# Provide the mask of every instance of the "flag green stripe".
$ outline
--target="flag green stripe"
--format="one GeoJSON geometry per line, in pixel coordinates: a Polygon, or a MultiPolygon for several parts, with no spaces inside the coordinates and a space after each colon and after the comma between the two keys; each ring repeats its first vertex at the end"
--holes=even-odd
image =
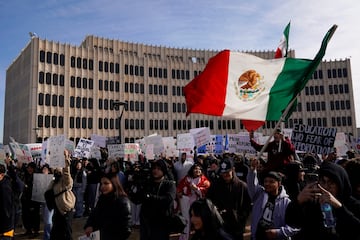
{"type": "Polygon", "coordinates": [[[270,91],[269,101],[267,115],[265,120],[274,121],[278,121],[281,117],[282,114],[287,107],[291,100],[297,96],[305,86],[320,63],[326,51],[327,45],[335,31],[338,25],[333,25],[327,33],[323,39],[321,46],[314,60],[300,59],[287,58],[284,65],[283,70],[279,75],[273,86],[270,91]]]}
{"type": "Polygon", "coordinates": [[[280,119],[282,113],[285,109],[296,93],[295,89],[299,88],[304,77],[304,74],[311,64],[312,60],[296,59],[288,58],[285,62],[282,72],[278,76],[278,77],[270,91],[268,110],[266,120],[276,121],[280,119]]]}

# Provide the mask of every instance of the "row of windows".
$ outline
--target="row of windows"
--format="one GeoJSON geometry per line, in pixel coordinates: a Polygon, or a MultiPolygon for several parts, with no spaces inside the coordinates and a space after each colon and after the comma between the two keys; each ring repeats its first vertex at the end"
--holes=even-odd
{"type": "Polygon", "coordinates": [[[103,118],[98,118],[98,129],[119,129],[119,120],[117,119],[109,118],[111,119],[106,118],[102,119],[103,118]]]}
{"type": "Polygon", "coordinates": [[[84,98],[78,97],[70,96],[70,107],[72,108],[77,107],[75,108],[80,108],[87,109],[85,108],[92,109],[93,109],[93,98],[89,98],[83,97],[84,98]]]}
{"type": "Polygon", "coordinates": [[[332,117],[332,125],[333,127],[338,126],[352,126],[352,119],[349,115],[349,117],[344,117],[345,116],[341,117],[332,117]]]}
{"type": "Polygon", "coordinates": [[[42,72],[43,71],[39,72],[39,82],[40,84],[44,84],[45,83],[49,85],[53,84],[54,86],[61,85],[59,86],[64,86],[64,75],[60,74],[60,75],[53,73],[55,74],[52,74],[48,72],[45,74],[46,73],[42,72]]]}
{"type": "Polygon", "coordinates": [[[45,104],[45,106],[55,106],[64,107],[64,97],[63,95],[59,95],[59,96],[55,94],[54,95],[39,93],[38,96],[38,105],[42,106],[43,105],[45,104]]]}
{"type": "Polygon", "coordinates": [[[72,56],[70,62],[72,68],[74,68],[76,67],[80,69],[81,68],[86,69],[93,70],[94,63],[92,59],[89,59],[89,60],[85,58],[83,59],[79,57],[75,58],[76,57],[72,56]]]}
{"type": "Polygon", "coordinates": [[[183,79],[190,80],[190,72],[187,70],[178,70],[172,69],[172,79],[180,79],[185,80],[183,79]]]}
{"type": "Polygon", "coordinates": [[[347,110],[351,109],[351,104],[349,100],[344,101],[344,100],[339,101],[339,100],[335,101],[330,101],[330,106],[331,110],[341,110],[339,109],[343,110],[347,109],[347,110]]]}
{"type": "Polygon", "coordinates": [[[150,130],[168,130],[169,126],[168,124],[168,120],[151,120],[149,121],[150,125],[149,123],[150,127],[149,125],[150,130]]]}
{"type": "Polygon", "coordinates": [[[134,83],[130,83],[130,84],[126,82],[125,81],[124,90],[126,92],[135,93],[139,93],[144,94],[144,84],[135,83],[134,85],[134,83]]]}
{"type": "Polygon", "coordinates": [[[58,65],[60,59],[60,66],[64,66],[65,64],[65,55],[63,54],[54,53],[50,52],[49,51],[45,53],[45,51],[41,50],[40,53],[39,57],[40,62],[45,62],[45,58],[46,59],[46,63],[50,63],[49,64],[53,63],[54,65],[58,65]]]}
{"type": "Polygon", "coordinates": [[[155,85],[149,84],[149,94],[159,95],[163,95],[167,96],[168,94],[168,86],[164,85],[165,86],[161,85],[155,85]]]}
{"type": "Polygon", "coordinates": [[[338,85],[329,85],[329,94],[336,94],[341,93],[339,94],[347,93],[345,94],[349,93],[349,88],[348,84],[343,84],[345,85],[340,84],[338,85]]]}
{"type": "Polygon", "coordinates": [[[336,69],[328,69],[327,72],[328,78],[343,78],[341,77],[346,78],[348,76],[347,69],[345,68],[340,68],[336,69]]]}
{"type": "Polygon", "coordinates": [[[164,102],[149,102],[149,112],[163,112],[167,113],[168,111],[168,103],[166,102],[162,103],[164,102]]]}
{"type": "MultiPolygon", "coordinates": [[[[136,130],[140,129],[144,130],[145,128],[145,122],[142,118],[141,120],[137,119],[136,120],[132,119],[128,120],[130,119],[125,119],[125,129],[138,129],[136,130]]],[[[151,121],[150,119],[150,127],[151,125],[152,119],[151,121]]]]}
{"type": "MultiPolygon", "coordinates": [[[[348,76],[347,68],[340,68],[336,69],[328,69],[327,72],[327,77],[330,78],[347,78],[348,76]]],[[[323,79],[323,74],[322,70],[316,70],[313,74],[312,78],[315,79],[323,79]]]]}
{"type": "Polygon", "coordinates": [[[124,71],[125,75],[131,75],[140,76],[144,76],[144,67],[142,66],[137,66],[125,64],[125,66],[124,71]]]}
{"type": "MultiPolygon", "coordinates": [[[[110,62],[111,63],[107,62],[99,61],[99,71],[102,72],[107,72],[114,73],[114,63],[110,62]]],[[[117,63],[115,63],[115,73],[120,73],[120,65],[117,63]]]]}
{"type": "Polygon", "coordinates": [[[175,112],[182,113],[180,112],[185,113],[186,113],[186,104],[184,103],[173,103],[173,110],[174,114],[175,112]]]}
{"type": "Polygon", "coordinates": [[[151,68],[150,66],[148,70],[149,72],[149,77],[153,77],[164,78],[166,79],[168,74],[167,73],[167,69],[155,68],[151,68]]]}
{"type": "Polygon", "coordinates": [[[179,86],[172,86],[172,96],[184,96],[184,88],[179,86]]]}
{"type": "Polygon", "coordinates": [[[39,115],[38,115],[37,119],[38,127],[53,128],[63,128],[64,118],[63,116],[53,116],[45,115],[47,116],[39,115]]]}
{"type": "Polygon", "coordinates": [[[73,88],[78,88],[89,89],[93,89],[94,82],[92,78],[86,79],[88,78],[84,78],[72,76],[70,78],[70,86],[73,88]]]}
{"type": "Polygon", "coordinates": [[[326,109],[326,103],[322,101],[323,102],[313,102],[309,103],[309,102],[306,103],[306,107],[307,111],[325,111],[326,109]]]}
{"type": "Polygon", "coordinates": [[[69,119],[69,123],[70,129],[74,129],[74,128],[78,129],[82,128],[83,129],[92,129],[93,127],[93,119],[91,118],[81,117],[83,118],[77,117],[70,117],[69,119]]]}
{"type": "Polygon", "coordinates": [[[311,86],[307,87],[306,85],[305,90],[305,95],[324,95],[324,86],[311,86]]]}
{"type": "Polygon", "coordinates": [[[99,79],[99,89],[100,91],[104,90],[105,91],[109,91],[114,92],[112,91],[119,92],[120,90],[120,83],[117,81],[115,82],[111,80],[109,81],[110,80],[105,80],[99,79]]]}

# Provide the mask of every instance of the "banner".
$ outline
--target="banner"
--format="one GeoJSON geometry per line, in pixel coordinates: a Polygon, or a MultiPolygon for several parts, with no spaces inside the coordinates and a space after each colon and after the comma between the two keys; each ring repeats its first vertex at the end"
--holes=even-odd
{"type": "Polygon", "coordinates": [[[210,129],[207,127],[202,127],[204,128],[200,128],[190,129],[190,133],[193,135],[195,143],[195,146],[200,147],[209,143],[211,139],[210,136],[210,129]]]}
{"type": "Polygon", "coordinates": [[[65,135],[60,135],[58,136],[54,136],[50,137],[47,141],[46,156],[46,162],[48,162],[50,167],[53,168],[57,168],[57,167],[61,168],[65,167],[65,160],[64,156],[65,144],[65,135]]]}
{"type": "Polygon", "coordinates": [[[311,153],[323,154],[328,155],[333,149],[335,141],[337,129],[335,128],[329,128],[313,126],[299,124],[294,126],[291,140],[294,145],[296,150],[311,153]]]}
{"type": "Polygon", "coordinates": [[[94,145],[94,141],[82,138],[81,138],[76,147],[74,151],[74,156],[78,158],[90,158],[91,150],[92,146],[94,145]]]}

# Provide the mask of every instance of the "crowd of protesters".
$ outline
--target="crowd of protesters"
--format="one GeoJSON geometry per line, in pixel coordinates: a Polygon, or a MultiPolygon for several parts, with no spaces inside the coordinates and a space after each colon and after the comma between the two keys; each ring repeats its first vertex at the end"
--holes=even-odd
{"type": "MultiPolygon", "coordinates": [[[[180,153],[179,158],[158,157],[154,160],[148,160],[142,155],[134,162],[107,157],[106,149],[103,149],[102,159],[80,159],[72,157],[66,150],[64,154],[65,168],[50,169],[48,164],[35,163],[21,164],[9,156],[4,161],[0,161],[0,240],[13,239],[17,227],[21,224],[25,231],[24,235],[30,239],[39,236],[41,215],[44,223],[44,239],[72,239],[72,218],[86,218],[84,234],[89,235],[93,232],[99,230],[101,240],[128,239],[133,229],[138,227],[140,234],[140,240],[168,240],[171,233],[170,218],[176,213],[182,215],[188,223],[179,234],[179,240],[198,239],[244,239],[246,223],[251,222],[251,240],[284,239],[360,239],[360,164],[360,160],[353,151],[348,151],[348,156],[341,159],[337,158],[336,151],[324,157],[308,153],[299,158],[295,155],[295,151],[289,139],[284,139],[280,131],[275,133],[274,139],[264,151],[269,153],[266,159],[230,153],[198,155],[195,147],[193,158],[189,159],[187,153],[180,153]],[[46,204],[32,200],[34,173],[50,173],[55,175],[48,188],[54,190],[55,195],[59,194],[55,199],[55,209],[48,209],[46,204]],[[321,210],[322,203],[330,204],[335,224],[331,226],[324,224],[324,215],[321,210]]],[[[263,147],[255,142],[251,132],[250,137],[252,146],[259,151],[263,147]]]]}

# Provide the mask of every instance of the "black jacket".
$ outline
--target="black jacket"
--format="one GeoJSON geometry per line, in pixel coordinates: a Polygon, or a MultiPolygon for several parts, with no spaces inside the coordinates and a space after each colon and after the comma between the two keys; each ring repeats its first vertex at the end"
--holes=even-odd
{"type": "Polygon", "coordinates": [[[317,202],[307,202],[301,205],[297,201],[293,201],[288,205],[286,213],[286,223],[292,227],[301,228],[299,235],[299,239],[315,240],[319,239],[336,240],[348,240],[350,239],[355,240],[360,239],[360,202],[351,196],[351,187],[345,170],[340,166],[334,163],[323,163],[319,170],[319,177],[326,176],[335,181],[339,187],[339,194],[335,197],[342,203],[342,207],[335,209],[333,207],[333,214],[336,219],[336,226],[333,230],[325,228],[323,225],[323,220],[322,213],[320,209],[320,204],[317,202]]]}
{"type": "Polygon", "coordinates": [[[239,179],[238,177],[234,176],[233,180],[228,185],[221,177],[211,185],[207,193],[207,197],[211,200],[218,209],[222,216],[224,221],[224,227],[226,231],[235,236],[239,236],[241,237],[244,232],[247,219],[251,211],[251,200],[249,196],[247,188],[247,184],[239,179]]]}
{"type": "Polygon", "coordinates": [[[13,229],[14,229],[14,212],[13,195],[10,178],[6,175],[5,175],[3,179],[0,182],[0,235],[13,229]]]}
{"type": "Polygon", "coordinates": [[[128,239],[131,233],[131,208],[129,199],[125,196],[115,197],[113,193],[108,195],[101,195],[94,210],[91,213],[86,223],[84,228],[89,226],[93,227],[94,231],[100,230],[100,240],[123,240],[128,239]]]}

